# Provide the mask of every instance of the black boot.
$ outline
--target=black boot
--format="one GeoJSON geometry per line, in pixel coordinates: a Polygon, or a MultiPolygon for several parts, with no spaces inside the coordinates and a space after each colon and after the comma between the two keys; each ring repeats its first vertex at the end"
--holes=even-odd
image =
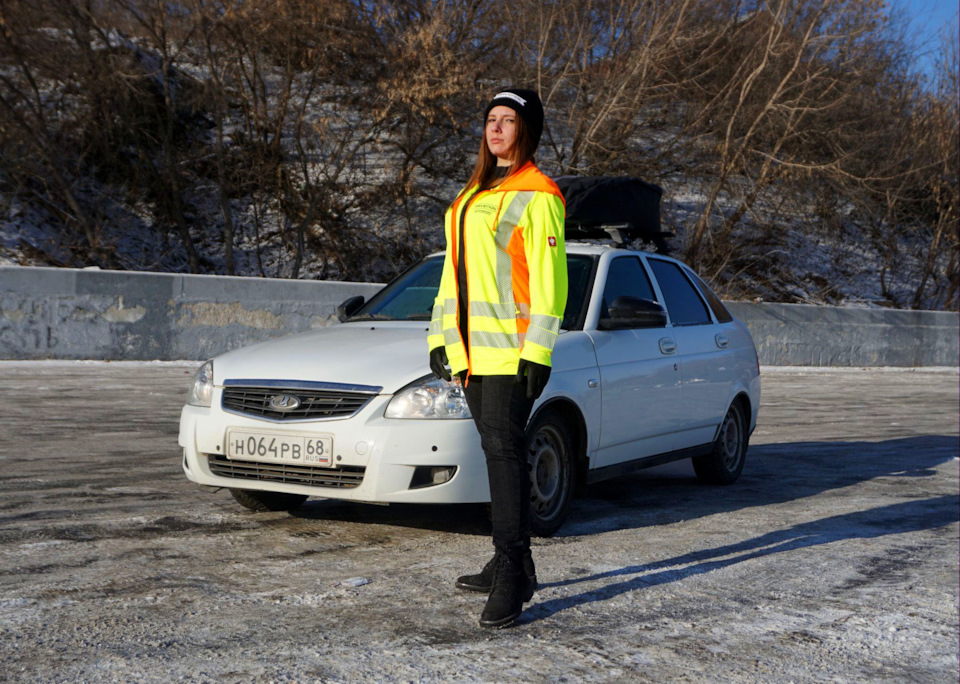
{"type": "Polygon", "coordinates": [[[523,604],[532,594],[529,581],[524,571],[522,562],[523,550],[521,545],[517,548],[498,549],[494,559],[492,589],[478,623],[484,627],[503,627],[513,622],[521,613],[523,604]]]}
{"type": "Polygon", "coordinates": [[[457,578],[456,587],[460,589],[487,593],[491,590],[493,578],[493,572],[496,561],[496,553],[485,565],[478,574],[464,575],[457,578]]]}
{"type": "MultiPolygon", "coordinates": [[[[478,574],[459,576],[456,582],[456,587],[465,590],[488,593],[492,590],[493,572],[497,555],[493,556],[478,574]]],[[[535,567],[530,550],[526,548],[522,557],[522,566],[527,579],[528,585],[524,595],[524,601],[529,601],[538,587],[535,567]]]]}

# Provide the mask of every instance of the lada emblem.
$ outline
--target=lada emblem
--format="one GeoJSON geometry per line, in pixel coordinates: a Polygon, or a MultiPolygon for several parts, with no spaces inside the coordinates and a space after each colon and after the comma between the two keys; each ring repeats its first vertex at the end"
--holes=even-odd
{"type": "Polygon", "coordinates": [[[277,411],[284,412],[292,411],[299,407],[301,403],[298,397],[285,394],[278,394],[269,398],[269,407],[277,411]]]}

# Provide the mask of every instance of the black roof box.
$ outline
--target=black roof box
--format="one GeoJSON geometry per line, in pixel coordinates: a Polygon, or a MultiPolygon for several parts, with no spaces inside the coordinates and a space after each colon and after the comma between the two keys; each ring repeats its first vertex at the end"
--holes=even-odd
{"type": "Polygon", "coordinates": [[[633,177],[596,176],[592,177],[561,176],[553,179],[563,194],[566,202],[566,214],[565,235],[568,240],[597,239],[610,239],[621,245],[636,239],[656,244],[659,253],[667,250],[665,238],[673,234],[660,231],[660,203],[662,189],[658,186],[633,177]]]}

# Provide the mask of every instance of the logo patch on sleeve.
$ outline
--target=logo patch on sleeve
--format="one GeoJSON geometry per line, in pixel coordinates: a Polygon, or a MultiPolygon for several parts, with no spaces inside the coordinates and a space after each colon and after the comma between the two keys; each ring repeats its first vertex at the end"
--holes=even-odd
{"type": "Polygon", "coordinates": [[[548,236],[548,244],[552,247],[556,247],[557,241],[556,243],[556,238],[552,236],[548,236]]]}

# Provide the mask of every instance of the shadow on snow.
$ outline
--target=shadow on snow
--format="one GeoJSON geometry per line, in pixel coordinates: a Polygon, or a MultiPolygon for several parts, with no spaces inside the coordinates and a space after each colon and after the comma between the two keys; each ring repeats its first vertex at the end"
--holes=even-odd
{"type": "Polygon", "coordinates": [[[936,467],[955,458],[960,451],[957,436],[927,435],[872,442],[799,442],[750,445],[743,473],[735,484],[727,486],[702,485],[694,477],[655,479],[640,473],[595,484],[588,489],[586,497],[576,500],[567,523],[558,534],[559,538],[672,523],[745,508],[793,501],[883,477],[914,478],[934,476],[936,467]]]}
{"type": "Polygon", "coordinates": [[[789,528],[770,532],[742,542],[692,552],[660,561],[628,567],[573,579],[541,584],[541,588],[570,586],[587,582],[617,579],[621,581],[575,595],[548,600],[534,605],[525,611],[518,624],[533,622],[573,607],[606,600],[631,591],[678,581],[764,556],[846,540],[869,539],[891,534],[900,534],[938,528],[958,521],[960,514],[960,496],[953,494],[921,500],[914,500],[820,519],[795,525],[789,528]]]}
{"type": "MultiPolygon", "coordinates": [[[[800,442],[754,445],[749,448],[744,472],[736,484],[718,487],[700,484],[695,478],[652,478],[643,471],[589,486],[585,496],[574,501],[570,516],[553,541],[545,539],[538,544],[563,543],[563,538],[666,524],[747,508],[796,500],[883,477],[929,477],[935,475],[934,468],[958,456],[958,439],[955,435],[919,436],[874,442],[800,442]]],[[[406,527],[474,535],[490,535],[490,527],[483,504],[427,505],[397,504],[381,506],[334,500],[314,500],[291,512],[293,516],[308,519],[406,527]]]]}

